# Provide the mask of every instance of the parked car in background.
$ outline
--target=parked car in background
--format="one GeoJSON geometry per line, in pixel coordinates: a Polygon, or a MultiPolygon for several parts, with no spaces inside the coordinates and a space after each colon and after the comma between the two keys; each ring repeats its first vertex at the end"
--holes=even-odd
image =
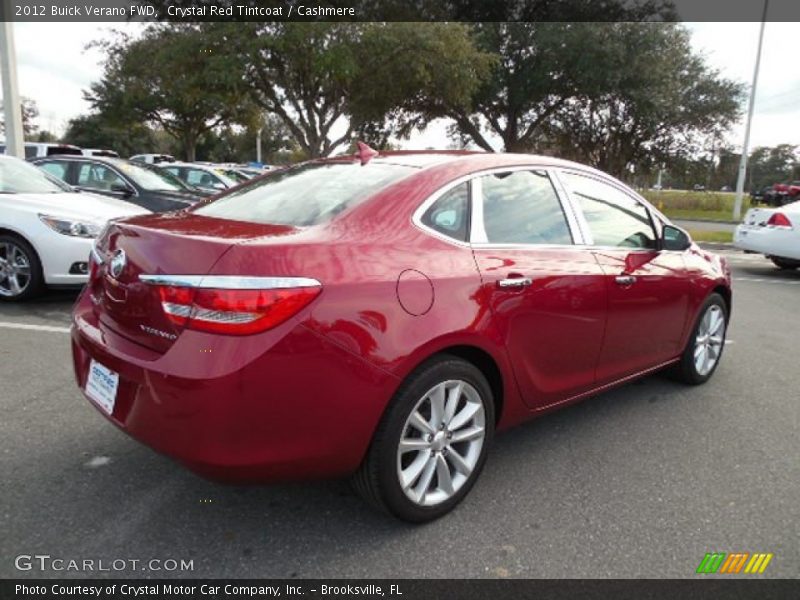
{"type": "Polygon", "coordinates": [[[630,188],[595,169],[549,157],[455,152],[381,153],[363,147],[358,155],[307,162],[260,178],[176,216],[141,216],[112,224],[95,245],[91,280],[74,307],[72,334],[73,361],[77,383],[101,414],[133,437],[205,475],[239,482],[353,475],[356,487],[371,504],[411,522],[429,521],[448,512],[470,491],[484,464],[495,431],[655,371],[669,367],[684,383],[702,384],[712,376],[722,355],[731,303],[730,270],[725,259],[705,251],[630,188]]]}
{"type": "Polygon", "coordinates": [[[88,259],[93,240],[100,232],[109,219],[148,213],[142,208],[124,201],[76,191],[69,186],[32,165],[17,158],[0,155],[0,301],[17,301],[31,298],[43,291],[46,286],[80,286],[88,279],[88,259]]]}
{"type": "Polygon", "coordinates": [[[237,175],[233,174],[229,168],[197,163],[172,162],[172,163],[159,165],[163,170],[177,177],[187,184],[191,186],[212,192],[217,192],[225,190],[236,185],[242,181],[237,175]]]}
{"type": "Polygon", "coordinates": [[[254,178],[269,172],[269,169],[254,168],[248,167],[235,166],[231,169],[243,177],[247,180],[254,178]]]}
{"type": "Polygon", "coordinates": [[[79,189],[117,198],[139,205],[153,212],[160,212],[183,209],[210,195],[201,190],[188,186],[175,177],[155,166],[117,158],[85,157],[66,157],[62,156],[35,160],[34,163],[52,175],[79,189]]]}
{"type": "Polygon", "coordinates": [[[131,156],[129,160],[151,164],[157,164],[167,162],[175,162],[176,160],[173,156],[166,154],[136,154],[138,155],[131,156]]]}
{"type": "Polygon", "coordinates": [[[800,181],[793,181],[788,183],[776,183],[764,193],[764,201],[767,205],[778,207],[795,201],[800,199],[800,181]]]}
{"type": "MultiPolygon", "coordinates": [[[[67,144],[53,143],[36,143],[26,142],[24,145],[25,159],[30,160],[40,157],[44,157],[56,155],[82,155],[82,151],[79,147],[67,144]]],[[[0,145],[0,154],[6,154],[6,146],[3,141],[0,145]]]]}
{"type": "Polygon", "coordinates": [[[796,201],[778,208],[751,208],[745,215],[743,223],[736,228],[734,235],[734,245],[743,250],[763,254],[773,262],[779,269],[795,269],[800,267],[800,201],[796,201]]]}
{"type": "Polygon", "coordinates": [[[118,158],[119,154],[113,150],[103,149],[88,149],[84,148],[81,153],[85,156],[106,157],[118,158]]]}

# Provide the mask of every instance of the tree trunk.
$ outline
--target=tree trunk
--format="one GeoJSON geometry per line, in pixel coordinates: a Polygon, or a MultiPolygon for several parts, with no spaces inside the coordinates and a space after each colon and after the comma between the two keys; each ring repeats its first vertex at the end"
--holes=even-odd
{"type": "Polygon", "coordinates": [[[184,149],[186,156],[186,160],[189,162],[194,162],[196,159],[196,152],[197,140],[198,136],[192,133],[187,133],[184,137],[184,149]]]}

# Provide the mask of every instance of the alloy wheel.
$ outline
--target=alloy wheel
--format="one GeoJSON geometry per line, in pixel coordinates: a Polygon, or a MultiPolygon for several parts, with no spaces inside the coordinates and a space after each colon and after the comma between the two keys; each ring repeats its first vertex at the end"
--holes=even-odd
{"type": "Polygon", "coordinates": [[[713,304],[708,307],[702,318],[698,328],[695,340],[694,357],[695,368],[698,374],[702,376],[709,374],[716,364],[721,353],[725,337],[725,316],[720,306],[713,304]]]}
{"type": "Polygon", "coordinates": [[[13,242],[5,241],[0,244],[0,295],[7,297],[15,297],[23,294],[30,284],[31,278],[31,266],[29,258],[22,248],[13,242]]]}
{"type": "Polygon", "coordinates": [[[477,390],[464,380],[448,380],[435,385],[420,399],[406,420],[397,449],[397,474],[402,490],[411,501],[420,506],[433,506],[451,499],[470,478],[480,458],[486,434],[486,417],[483,403],[477,390]]]}

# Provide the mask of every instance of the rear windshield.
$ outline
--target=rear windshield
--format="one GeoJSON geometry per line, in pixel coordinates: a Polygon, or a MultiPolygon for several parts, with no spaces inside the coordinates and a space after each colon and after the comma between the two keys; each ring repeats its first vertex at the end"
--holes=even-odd
{"type": "Polygon", "coordinates": [[[47,156],[58,155],[82,155],[81,149],[76,147],[62,146],[47,146],[47,156]]]}
{"type": "Polygon", "coordinates": [[[380,190],[414,172],[416,168],[400,165],[371,163],[363,166],[356,162],[342,163],[308,163],[277,172],[266,178],[256,181],[218,199],[195,209],[196,213],[217,218],[251,222],[297,226],[308,226],[326,222],[345,210],[354,206],[380,190]]]}

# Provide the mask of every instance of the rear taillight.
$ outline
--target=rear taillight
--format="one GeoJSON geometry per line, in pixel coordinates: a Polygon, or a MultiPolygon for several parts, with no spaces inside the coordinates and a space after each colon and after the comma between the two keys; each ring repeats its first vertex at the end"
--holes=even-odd
{"type": "Polygon", "coordinates": [[[214,276],[208,278],[208,285],[219,284],[230,287],[207,287],[204,279],[197,277],[154,277],[142,276],[143,281],[157,285],[162,307],[169,320],[179,327],[222,334],[245,335],[266,331],[286,321],[297,314],[320,294],[321,286],[317,281],[304,278],[230,278],[214,276]],[[176,285],[169,285],[169,279],[175,279],[176,285]],[[244,283],[248,287],[234,287],[244,283]],[[256,289],[257,284],[264,286],[256,289]]]}
{"type": "Polygon", "coordinates": [[[792,228],[791,222],[785,214],[778,212],[772,214],[767,222],[767,226],[792,228]]]}

